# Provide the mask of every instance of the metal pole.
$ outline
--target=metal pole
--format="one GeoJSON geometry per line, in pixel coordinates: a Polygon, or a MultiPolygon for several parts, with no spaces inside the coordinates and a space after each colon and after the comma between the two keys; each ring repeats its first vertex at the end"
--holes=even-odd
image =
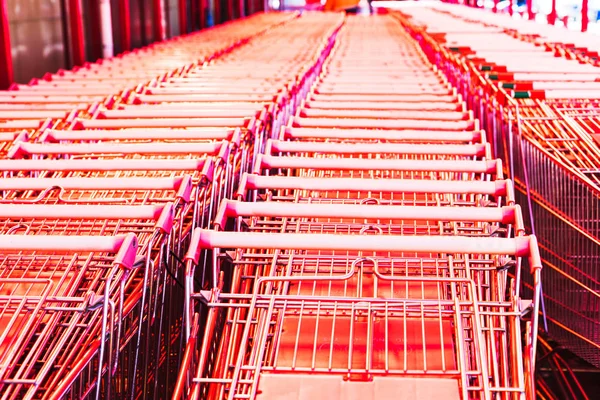
{"type": "Polygon", "coordinates": [[[130,4],[129,0],[120,0],[119,4],[119,8],[121,43],[121,47],[123,52],[131,50],[131,25],[130,8],[130,4]]]}
{"type": "Polygon", "coordinates": [[[581,27],[581,31],[585,33],[588,29],[589,19],[589,11],[588,7],[589,3],[589,0],[582,0],[582,8],[581,27]]]}
{"type": "Polygon", "coordinates": [[[234,9],[234,1],[232,0],[227,0],[227,20],[229,21],[233,20],[235,16],[234,9]]]}
{"type": "Polygon", "coordinates": [[[112,20],[111,5],[110,0],[100,0],[99,9],[100,7],[100,21],[101,31],[102,53],[102,58],[108,58],[113,57],[114,53],[113,37],[112,26],[112,20]]]}
{"type": "Polygon", "coordinates": [[[187,22],[187,4],[186,0],[179,0],[178,4],[179,10],[179,16],[180,34],[186,34],[188,33],[187,22]]]}
{"type": "Polygon", "coordinates": [[[527,0],[526,4],[527,6],[528,19],[530,20],[534,20],[535,19],[535,15],[533,11],[533,0],[527,0]]]}
{"type": "Polygon", "coordinates": [[[0,0],[0,27],[2,36],[2,40],[0,40],[0,90],[8,89],[14,81],[12,56],[10,38],[10,30],[8,18],[7,0],[0,0]]]}
{"type": "Polygon", "coordinates": [[[147,8],[148,10],[147,4],[145,0],[138,0],[139,14],[139,22],[141,38],[142,43],[144,46],[149,44],[149,41],[147,29],[147,20],[152,20],[152,17],[147,17],[147,8]]]}
{"type": "Polygon", "coordinates": [[[214,7],[213,24],[214,25],[220,24],[222,21],[222,9],[221,0],[213,0],[214,7]]]}
{"type": "Polygon", "coordinates": [[[206,26],[206,1],[204,0],[199,0],[199,17],[200,21],[199,26],[200,29],[204,29],[206,26]]]}
{"type": "Polygon", "coordinates": [[[85,62],[85,46],[81,0],[69,0],[69,22],[71,34],[71,43],[73,58],[73,64],[76,66],[82,66],[85,62]]]}
{"type": "Polygon", "coordinates": [[[243,18],[245,15],[245,7],[244,0],[238,0],[239,18],[243,18]]]}
{"type": "Polygon", "coordinates": [[[154,0],[153,4],[154,6],[154,37],[155,41],[164,41],[166,34],[166,25],[164,16],[164,12],[163,5],[164,5],[163,0],[154,0]]]}
{"type": "Polygon", "coordinates": [[[548,24],[553,25],[555,24],[557,15],[556,2],[556,0],[552,0],[552,6],[550,14],[548,16],[548,24]]]}

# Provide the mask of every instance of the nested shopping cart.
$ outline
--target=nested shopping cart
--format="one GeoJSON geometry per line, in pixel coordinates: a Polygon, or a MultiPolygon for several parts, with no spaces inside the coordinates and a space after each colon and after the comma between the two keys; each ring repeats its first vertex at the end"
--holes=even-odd
{"type": "Polygon", "coordinates": [[[239,24],[227,24],[208,31],[202,31],[126,53],[114,58],[101,60],[95,63],[87,63],[70,71],[61,70],[54,74],[47,74],[41,79],[34,79],[26,85],[15,84],[9,90],[0,92],[0,100],[6,107],[0,112],[11,111],[13,115],[0,116],[0,131],[11,131],[26,129],[32,134],[39,129],[54,127],[73,110],[84,111],[90,103],[104,100],[107,95],[118,99],[132,89],[176,76],[196,65],[200,65],[223,53],[231,50],[245,43],[252,38],[272,28],[296,18],[299,14],[291,13],[280,14],[262,14],[249,17],[239,24]]]}
{"type": "MultiPolygon", "coordinates": [[[[188,343],[174,398],[279,398],[293,393],[294,398],[347,398],[356,394],[369,398],[385,398],[398,395],[455,398],[523,398],[530,395],[535,335],[521,332],[521,320],[530,305],[519,298],[521,268],[530,267],[539,284],[540,259],[535,237],[526,236],[521,211],[515,204],[511,180],[504,179],[501,161],[492,158],[485,136],[452,87],[433,69],[393,18],[379,17],[371,24],[362,24],[359,18],[349,18],[338,35],[336,43],[300,109],[258,157],[251,173],[243,175],[236,200],[223,200],[211,230],[196,230],[187,255],[186,311],[188,343]],[[387,84],[369,83],[376,76],[385,76],[387,84]],[[194,278],[210,283],[210,291],[196,284],[194,278]],[[378,46],[364,45],[377,38],[378,46]],[[517,279],[508,279],[508,269],[517,279]]],[[[530,320],[536,330],[537,300],[530,320]]]]}
{"type": "MultiPolygon", "coordinates": [[[[195,226],[201,226],[211,200],[210,184],[214,179],[211,159],[199,164],[197,159],[181,166],[173,159],[168,165],[160,160],[70,160],[21,160],[32,167],[4,165],[3,200],[14,218],[7,220],[6,228],[14,232],[25,231],[32,234],[49,233],[106,235],[114,231],[136,232],[140,238],[139,254],[143,268],[135,269],[123,282],[123,295],[116,297],[116,305],[121,312],[119,319],[126,334],[113,345],[118,347],[117,355],[126,349],[119,359],[119,381],[110,383],[122,391],[133,390],[127,384],[135,376],[137,367],[146,375],[164,361],[164,348],[168,349],[172,343],[145,352],[139,357],[140,336],[162,331],[168,338],[177,337],[176,327],[181,331],[181,321],[176,318],[178,306],[172,303],[179,297],[173,292],[178,272],[169,270],[177,265],[175,261],[181,258],[181,249],[185,247],[189,231],[195,226]],[[154,167],[161,176],[150,177],[156,161],[162,165],[154,167]],[[130,178],[127,174],[143,173],[145,177],[130,178]],[[195,175],[186,175],[182,169],[189,168],[195,175]],[[205,170],[194,171],[198,166],[205,170]],[[19,171],[11,175],[10,170],[19,171]]],[[[62,391],[72,388],[77,378],[93,386],[93,380],[85,370],[93,368],[93,363],[78,365],[78,372],[71,368],[68,382],[63,382],[62,391]]],[[[92,317],[93,324],[101,324],[101,320],[92,317]]],[[[83,395],[71,392],[70,397],[77,398],[83,395]]],[[[58,373],[65,373],[68,363],[58,373]]],[[[108,379],[115,379],[113,370],[108,379]]],[[[96,281],[89,275],[89,281],[96,281]]],[[[52,388],[45,388],[51,393],[52,388]]]]}
{"type": "MultiPolygon", "coordinates": [[[[302,69],[306,64],[317,63],[324,48],[311,49],[313,42],[305,44],[306,52],[295,60],[297,68],[282,70],[299,52],[282,52],[274,63],[282,72],[274,82],[259,75],[239,92],[243,101],[218,103],[188,97],[184,108],[154,96],[151,91],[159,89],[171,94],[190,93],[202,85],[212,88],[202,94],[215,97],[220,92],[238,93],[231,74],[215,75],[209,71],[228,69],[242,79],[250,65],[240,67],[241,62],[264,58],[269,46],[258,42],[277,42],[278,32],[268,33],[283,22],[294,23],[298,14],[273,14],[249,19],[240,25],[234,24],[160,45],[97,64],[90,64],[72,72],[66,70],[6,93],[12,103],[31,101],[40,105],[28,113],[22,110],[19,121],[7,121],[3,126],[7,140],[6,157],[0,161],[2,173],[0,211],[5,218],[6,245],[2,246],[2,262],[6,264],[2,299],[10,324],[2,334],[10,338],[9,346],[2,349],[3,370],[2,383],[7,398],[63,398],[164,396],[171,384],[160,379],[178,369],[183,305],[178,304],[183,286],[182,249],[189,247],[190,234],[196,227],[206,227],[222,197],[232,197],[239,175],[254,163],[254,141],[262,142],[271,121],[281,121],[284,110],[293,110],[292,103],[280,103],[304,89],[308,71],[302,69]],[[124,233],[128,242],[136,241],[134,252],[127,250],[127,266],[119,261],[125,251],[109,246],[108,237],[122,242],[124,233]],[[107,87],[129,87],[137,78],[138,87],[104,100],[107,87]],[[30,338],[16,333],[24,327],[35,327],[30,338]],[[269,97],[256,100],[251,93],[263,91],[269,97]],[[247,44],[252,50],[233,56],[247,44]],[[41,288],[35,279],[42,279],[47,286],[41,288]],[[113,262],[109,252],[117,252],[113,262]],[[52,341],[56,346],[42,347],[52,341]]],[[[295,27],[295,33],[321,20],[314,37],[339,27],[341,15],[316,17],[295,27]]]]}
{"type": "MultiPolygon", "coordinates": [[[[515,182],[517,201],[526,206],[528,228],[537,234],[544,263],[545,301],[544,325],[552,337],[592,364],[599,365],[597,338],[598,334],[597,319],[597,287],[595,260],[599,254],[597,216],[599,200],[597,166],[598,150],[595,136],[597,132],[598,64],[594,49],[584,47],[593,43],[586,40],[570,45],[570,35],[548,38],[549,29],[532,35],[520,31],[536,32],[525,25],[508,27],[509,20],[486,21],[485,27],[473,17],[483,14],[476,11],[440,6],[442,13],[437,10],[404,10],[402,19],[409,15],[415,25],[420,25],[426,18],[436,22],[424,30],[414,26],[409,29],[432,51],[430,57],[455,80],[460,93],[470,101],[488,132],[494,152],[503,160],[507,173],[515,182]],[[493,42],[483,39],[493,35],[493,42]],[[479,32],[467,36],[465,32],[479,32]]],[[[532,277],[525,275],[523,280],[525,293],[533,290],[532,277]]]]}
{"type": "Polygon", "coordinates": [[[118,355],[121,320],[124,311],[119,302],[125,297],[123,284],[127,276],[136,266],[137,240],[134,234],[97,236],[40,234],[36,235],[15,234],[8,229],[0,237],[2,276],[0,280],[3,327],[2,338],[2,365],[1,372],[3,398],[12,399],[35,398],[36,392],[46,390],[50,397],[60,395],[67,389],[72,390],[75,398],[83,396],[90,387],[73,382],[77,378],[91,382],[103,379],[101,367],[96,375],[93,365],[101,365],[111,371],[118,355]]]}

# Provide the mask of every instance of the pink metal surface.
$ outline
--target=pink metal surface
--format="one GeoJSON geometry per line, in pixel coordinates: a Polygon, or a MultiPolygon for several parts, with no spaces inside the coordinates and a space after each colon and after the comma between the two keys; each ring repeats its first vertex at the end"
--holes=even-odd
{"type": "Polygon", "coordinates": [[[71,44],[73,63],[76,66],[80,66],[84,64],[85,60],[85,49],[84,36],[83,19],[81,1],[79,0],[69,0],[69,21],[71,44]]]}
{"type": "Polygon", "coordinates": [[[7,0],[0,1],[0,30],[1,34],[0,47],[0,90],[6,90],[14,83],[12,52],[11,53],[10,30],[8,18],[7,0]]]}
{"type": "Polygon", "coordinates": [[[119,35],[121,39],[121,50],[124,52],[130,51],[132,46],[131,45],[131,23],[130,4],[130,0],[119,0],[118,4],[119,16],[119,35]]]}

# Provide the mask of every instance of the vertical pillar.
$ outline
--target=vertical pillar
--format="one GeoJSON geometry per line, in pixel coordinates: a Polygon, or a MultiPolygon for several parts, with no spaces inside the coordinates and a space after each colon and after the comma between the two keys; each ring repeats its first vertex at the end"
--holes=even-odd
{"type": "Polygon", "coordinates": [[[197,7],[198,3],[195,1],[190,1],[189,6],[190,4],[190,13],[188,14],[190,17],[189,23],[190,27],[190,31],[194,32],[195,30],[196,32],[196,23],[197,7]]]}
{"type": "Polygon", "coordinates": [[[89,12],[87,13],[85,23],[88,27],[89,35],[89,42],[84,42],[84,48],[86,48],[86,56],[94,61],[98,59],[102,58],[102,32],[99,0],[89,0],[88,3],[89,12]]]}
{"type": "Polygon", "coordinates": [[[555,24],[557,16],[556,0],[552,0],[552,5],[550,14],[548,16],[548,24],[553,25],[555,24]]]}
{"type": "Polygon", "coordinates": [[[131,27],[130,4],[130,0],[119,0],[119,17],[120,25],[121,47],[121,51],[125,52],[131,50],[131,27]]]}
{"type": "Polygon", "coordinates": [[[163,0],[153,0],[154,12],[153,16],[154,20],[154,37],[155,41],[163,41],[166,36],[166,26],[165,15],[163,5],[163,0]]]}
{"type": "Polygon", "coordinates": [[[508,4],[509,10],[509,15],[512,16],[513,16],[514,10],[514,0],[509,0],[509,6],[508,4]]]}
{"type": "Polygon", "coordinates": [[[139,19],[141,38],[142,44],[145,46],[150,43],[150,38],[148,37],[147,26],[147,18],[151,20],[151,16],[148,18],[147,13],[148,7],[146,7],[146,0],[138,0],[139,15],[139,19]]]}
{"type": "Polygon", "coordinates": [[[229,21],[233,20],[235,15],[234,10],[234,1],[232,0],[227,0],[227,9],[228,7],[227,14],[227,20],[229,21]]]}
{"type": "Polygon", "coordinates": [[[199,28],[203,30],[206,26],[206,7],[207,5],[206,0],[200,0],[198,1],[199,5],[199,13],[200,23],[199,28]]]}
{"type": "Polygon", "coordinates": [[[213,24],[216,25],[221,23],[222,21],[222,14],[221,0],[213,0],[214,13],[213,18],[213,24]]]}
{"type": "Polygon", "coordinates": [[[10,37],[10,30],[8,18],[7,0],[0,0],[0,33],[2,36],[0,39],[0,89],[3,90],[8,89],[13,82],[14,79],[10,37]]]}
{"type": "Polygon", "coordinates": [[[71,35],[71,43],[74,66],[82,66],[85,62],[85,46],[81,0],[69,0],[69,11],[68,16],[71,35]]]}
{"type": "Polygon", "coordinates": [[[187,22],[187,4],[186,0],[179,0],[178,2],[179,20],[180,30],[180,34],[186,34],[188,33],[187,22]]]}
{"type": "Polygon", "coordinates": [[[533,0],[526,0],[526,4],[528,17],[529,20],[533,20],[535,19],[535,15],[533,11],[533,0]]]}
{"type": "Polygon", "coordinates": [[[589,20],[589,0],[582,0],[582,7],[581,26],[581,30],[582,32],[586,32],[588,28],[589,20]]]}
{"type": "Polygon", "coordinates": [[[238,6],[239,14],[239,18],[243,18],[245,15],[245,7],[244,0],[238,0],[238,6]]]}
{"type": "Polygon", "coordinates": [[[499,2],[499,0],[494,0],[493,5],[492,11],[495,13],[497,13],[498,9],[497,7],[499,2]]]}
{"type": "Polygon", "coordinates": [[[102,51],[102,58],[108,58],[113,57],[114,53],[113,34],[111,5],[110,0],[100,0],[99,8],[101,33],[102,51]]]}

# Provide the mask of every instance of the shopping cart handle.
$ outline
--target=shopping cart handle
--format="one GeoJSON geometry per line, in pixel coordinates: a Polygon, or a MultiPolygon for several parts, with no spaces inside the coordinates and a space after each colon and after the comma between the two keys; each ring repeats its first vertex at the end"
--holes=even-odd
{"type": "Polygon", "coordinates": [[[134,108],[115,110],[105,110],[100,112],[97,117],[104,119],[118,119],[141,118],[244,118],[252,116],[256,117],[261,115],[261,110],[252,110],[231,108],[227,109],[186,109],[183,107],[172,109],[152,107],[145,108],[141,105],[134,108]]]}
{"type": "Polygon", "coordinates": [[[58,130],[50,129],[45,131],[39,138],[39,142],[81,141],[140,140],[138,141],[151,140],[230,140],[240,129],[213,128],[205,129],[176,130],[170,129],[162,129],[138,129],[116,130],[58,130]]]}
{"type": "Polygon", "coordinates": [[[0,132],[0,142],[24,141],[27,141],[29,138],[28,132],[25,129],[24,131],[8,132],[0,132]]]}
{"type": "MultiPolygon", "coordinates": [[[[376,95],[385,95],[390,93],[390,87],[380,88],[362,87],[358,86],[346,87],[338,87],[337,89],[331,86],[329,88],[319,85],[319,87],[314,89],[314,94],[319,95],[344,95],[353,96],[359,99],[363,96],[376,95]]],[[[441,87],[428,88],[410,87],[401,91],[405,95],[438,95],[443,96],[452,94],[452,90],[450,88],[441,86],[441,87]]],[[[392,89],[392,91],[394,86],[390,85],[392,89]]]]}
{"type": "Polygon", "coordinates": [[[5,103],[20,103],[43,104],[62,104],[89,103],[95,101],[101,101],[105,96],[89,96],[65,95],[60,93],[54,94],[51,96],[45,96],[33,93],[19,93],[17,90],[12,92],[4,92],[0,93],[0,102],[5,103]]]}
{"type": "Polygon", "coordinates": [[[43,127],[46,121],[40,119],[26,120],[15,120],[11,119],[4,121],[0,122],[0,128],[7,129],[25,129],[29,130],[34,129],[39,129],[43,127]]]}
{"type": "Polygon", "coordinates": [[[370,171],[374,170],[383,171],[417,171],[422,172],[429,171],[438,173],[447,172],[478,173],[494,174],[499,170],[500,160],[473,161],[469,160],[433,160],[377,159],[335,158],[293,157],[281,157],[260,154],[257,158],[253,173],[259,173],[264,169],[306,169],[329,170],[365,170],[370,171]]]}
{"type": "Polygon", "coordinates": [[[299,128],[284,126],[280,136],[280,140],[289,139],[337,139],[360,140],[420,141],[423,142],[433,141],[454,142],[480,142],[485,135],[482,131],[439,131],[417,130],[379,130],[357,129],[330,129],[308,128],[299,128]]]}
{"type": "Polygon", "coordinates": [[[101,129],[146,128],[184,128],[215,127],[227,128],[238,127],[244,127],[248,122],[248,118],[155,118],[153,119],[101,119],[77,120],[77,129],[101,129]]]}
{"type": "Polygon", "coordinates": [[[44,119],[48,118],[57,119],[62,119],[66,117],[68,113],[64,111],[44,110],[33,110],[29,111],[19,110],[13,110],[9,111],[0,111],[0,120],[16,120],[18,119],[23,120],[44,119]]]}
{"type": "Polygon", "coordinates": [[[96,219],[115,219],[138,220],[148,220],[156,222],[156,227],[162,229],[166,234],[170,232],[173,223],[174,213],[174,207],[173,203],[168,203],[164,205],[89,205],[83,204],[75,206],[69,205],[43,204],[0,204],[0,218],[19,220],[23,218],[46,219],[87,219],[91,220],[96,219]]]}
{"type": "Polygon", "coordinates": [[[345,119],[333,118],[310,118],[294,117],[289,126],[297,127],[324,128],[342,128],[385,129],[397,130],[406,129],[443,130],[456,130],[460,131],[471,130],[479,130],[478,124],[474,121],[434,121],[412,120],[390,120],[349,118],[345,119]]]}
{"type": "MultiPolygon", "coordinates": [[[[375,219],[387,221],[394,220],[448,221],[484,222],[508,224],[522,223],[521,211],[519,206],[489,207],[445,207],[411,206],[371,205],[311,203],[265,202],[244,202],[232,200],[223,200],[215,217],[215,227],[224,228],[228,218],[243,217],[304,218],[342,218],[359,220],[364,219],[375,219]]],[[[518,229],[524,229],[521,224],[518,229]]]]}
{"type": "Polygon", "coordinates": [[[58,160],[0,160],[0,171],[22,172],[25,171],[47,171],[60,172],[83,171],[87,172],[102,171],[201,171],[206,161],[206,159],[116,159],[80,159],[58,160]]]}
{"type": "Polygon", "coordinates": [[[179,193],[178,197],[183,197],[187,193],[191,191],[191,176],[186,175],[172,178],[81,178],[77,177],[57,178],[6,178],[0,179],[0,190],[44,190],[54,187],[70,190],[173,190],[179,193]]]}
{"type": "Polygon", "coordinates": [[[10,251],[21,252],[19,251],[32,252],[63,252],[70,253],[89,252],[116,253],[114,263],[122,266],[126,268],[131,268],[135,261],[138,244],[136,236],[132,233],[126,235],[106,236],[34,235],[0,235],[0,251],[5,253],[10,251]]]}
{"type": "MultiPolygon", "coordinates": [[[[381,95],[374,94],[372,95],[361,95],[360,98],[362,101],[391,102],[410,102],[414,103],[427,102],[427,103],[444,101],[445,102],[457,102],[457,96],[452,94],[446,95],[416,94],[395,94],[381,95]]],[[[312,93],[309,98],[310,101],[320,101],[324,100],[331,101],[337,101],[354,102],[358,99],[356,95],[344,94],[318,94],[312,93]]]]}
{"type": "Polygon", "coordinates": [[[335,109],[302,108],[296,114],[302,118],[361,118],[399,120],[403,119],[408,120],[441,121],[465,121],[473,118],[469,112],[455,111],[433,110],[424,111],[422,110],[394,110],[362,109],[361,110],[353,109],[347,110],[335,109]]]}
{"type": "Polygon", "coordinates": [[[529,236],[510,238],[443,236],[362,235],[312,234],[237,232],[226,232],[197,228],[194,232],[187,254],[186,259],[197,263],[202,249],[286,249],[316,251],[351,251],[428,253],[494,255],[502,255],[522,257],[529,257],[532,268],[542,267],[535,237],[529,236]]]}
{"type": "Polygon", "coordinates": [[[279,152],[302,153],[352,154],[399,154],[422,155],[449,155],[478,157],[486,155],[486,145],[482,144],[476,144],[472,145],[468,144],[462,145],[440,144],[412,144],[390,143],[338,143],[332,142],[284,141],[269,139],[266,145],[265,154],[271,154],[279,152]]]}
{"type": "Polygon", "coordinates": [[[199,155],[203,154],[216,156],[221,150],[222,146],[229,146],[228,140],[222,142],[200,143],[120,143],[116,142],[102,143],[87,143],[65,144],[43,143],[24,143],[22,142],[15,144],[7,154],[7,158],[19,158],[30,155],[55,155],[59,154],[70,155],[103,154],[124,154],[171,155],[180,155],[190,154],[199,155]]]}
{"type": "Polygon", "coordinates": [[[499,196],[504,196],[514,201],[512,180],[480,181],[421,180],[401,179],[328,178],[268,176],[244,173],[241,179],[237,194],[242,200],[248,190],[259,190],[263,189],[280,190],[337,191],[377,192],[388,193],[429,193],[452,194],[475,194],[499,196]]]}
{"type": "Polygon", "coordinates": [[[213,102],[217,101],[222,102],[268,102],[273,101],[278,97],[271,94],[210,94],[170,93],[161,94],[160,88],[155,89],[148,89],[144,94],[137,94],[134,101],[136,104],[153,103],[172,103],[177,102],[181,103],[198,102],[213,102]]]}

